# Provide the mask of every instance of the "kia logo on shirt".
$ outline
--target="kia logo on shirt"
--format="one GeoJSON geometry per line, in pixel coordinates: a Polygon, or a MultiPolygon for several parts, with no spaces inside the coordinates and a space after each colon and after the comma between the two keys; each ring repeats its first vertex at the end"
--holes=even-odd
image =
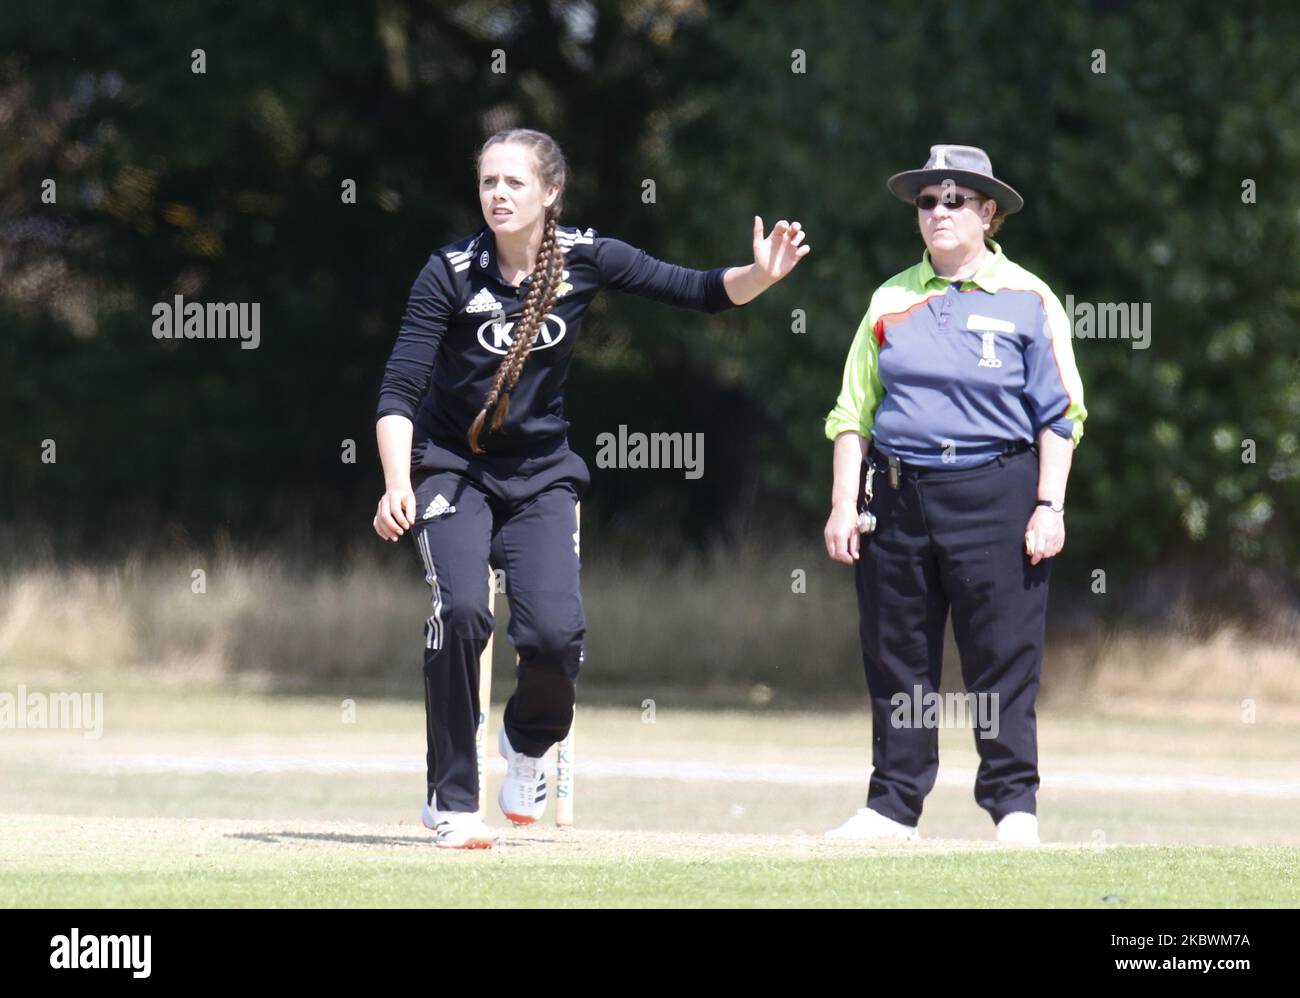
{"type": "MultiPolygon", "coordinates": [[[[477,337],[481,345],[492,354],[505,355],[514,341],[510,334],[516,324],[514,320],[507,322],[494,319],[490,319],[478,326],[477,337]]],[[[535,351],[554,346],[564,338],[567,328],[564,321],[553,313],[548,313],[542,326],[536,335],[531,350],[535,351]]]]}

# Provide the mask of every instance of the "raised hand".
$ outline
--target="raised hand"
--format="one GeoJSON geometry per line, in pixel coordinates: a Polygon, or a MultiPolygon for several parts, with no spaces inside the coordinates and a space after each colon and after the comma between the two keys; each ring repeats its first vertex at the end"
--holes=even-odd
{"type": "Polygon", "coordinates": [[[753,243],[754,265],[771,283],[775,283],[787,275],[802,258],[810,252],[811,247],[803,243],[806,234],[799,222],[778,221],[769,236],[765,238],[763,234],[764,225],[760,216],[754,217],[753,243]]]}

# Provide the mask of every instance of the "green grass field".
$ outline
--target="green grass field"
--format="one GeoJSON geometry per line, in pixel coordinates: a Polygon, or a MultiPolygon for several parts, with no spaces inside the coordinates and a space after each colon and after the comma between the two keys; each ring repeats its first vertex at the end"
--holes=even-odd
{"type": "Polygon", "coordinates": [[[423,705],[397,700],[358,700],[351,724],[337,699],[238,695],[188,685],[165,690],[127,679],[106,692],[104,736],[93,740],[71,731],[0,731],[0,904],[11,906],[819,906],[1291,907],[1300,903],[1300,778],[1292,727],[1218,718],[1123,716],[1098,711],[1040,714],[1043,790],[1038,802],[1044,845],[1036,850],[999,846],[964,774],[977,764],[970,731],[943,730],[941,781],[928,800],[919,844],[880,846],[827,842],[817,836],[863,803],[869,722],[857,712],[700,711],[659,701],[651,724],[639,703],[579,708],[577,829],[559,832],[548,818],[530,830],[511,829],[490,809],[503,838],[490,853],[437,851],[418,819],[423,780],[423,705]],[[628,766],[657,765],[656,775],[632,775],[628,766]],[[1223,781],[1207,787],[1187,782],[1205,776],[1223,781]],[[772,772],[777,782],[758,782],[753,772],[772,772]],[[1134,780],[1157,780],[1159,789],[1143,790],[1134,780]]]}

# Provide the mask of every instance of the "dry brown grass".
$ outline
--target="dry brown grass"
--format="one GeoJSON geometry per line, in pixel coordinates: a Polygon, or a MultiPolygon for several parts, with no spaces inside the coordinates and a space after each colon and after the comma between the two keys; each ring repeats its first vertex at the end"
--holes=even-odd
{"type": "MultiPolygon", "coordinates": [[[[147,561],[139,556],[100,570],[38,564],[0,574],[0,670],[18,682],[109,675],[118,670],[147,670],[162,682],[210,681],[243,687],[300,690],[366,689],[409,695],[420,666],[428,598],[415,558],[352,557],[334,571],[296,571],[269,553],[247,555],[226,547],[209,556],[179,555],[147,561]],[[206,593],[193,592],[191,572],[206,571],[206,593]]],[[[742,700],[756,688],[775,691],[777,702],[840,699],[860,707],[863,693],[852,573],[809,550],[754,551],[704,557],[671,567],[657,563],[633,567],[589,561],[584,567],[584,597],[589,627],[585,690],[643,685],[742,700]],[[805,592],[792,592],[791,572],[806,571],[805,592]]],[[[1085,702],[1138,709],[1141,702],[1199,704],[1221,716],[1224,710],[1300,708],[1300,639],[1289,633],[1258,634],[1226,622],[1209,639],[1099,628],[1049,640],[1043,687],[1045,701],[1056,707],[1085,702]]],[[[497,670],[508,679],[514,657],[507,641],[497,641],[497,670]]],[[[951,688],[959,688],[959,668],[950,635],[945,673],[951,688]]],[[[498,600],[498,632],[504,634],[509,602],[498,600]]]]}
{"type": "Polygon", "coordinates": [[[1221,715],[1224,708],[1241,712],[1286,709],[1290,716],[1300,709],[1300,642],[1285,634],[1252,634],[1233,624],[1224,624],[1207,639],[1170,634],[1147,634],[1125,631],[1056,642],[1051,647],[1051,669],[1060,679],[1052,691],[1059,701],[1079,693],[1096,702],[1140,714],[1143,703],[1179,703],[1221,715]]]}

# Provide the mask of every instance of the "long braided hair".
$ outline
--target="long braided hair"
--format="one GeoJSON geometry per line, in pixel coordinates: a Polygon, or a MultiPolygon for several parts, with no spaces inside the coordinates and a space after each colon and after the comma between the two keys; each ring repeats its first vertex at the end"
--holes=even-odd
{"type": "Polygon", "coordinates": [[[530,275],[531,285],[523,302],[521,316],[513,331],[512,342],[496,373],[493,384],[467,434],[468,444],[474,453],[485,453],[478,443],[490,409],[492,411],[491,430],[499,430],[508,415],[510,394],[517,384],[535,339],[558,295],[563,269],[563,254],[556,241],[556,226],[561,212],[567,168],[563,154],[557,143],[545,133],[528,129],[510,129],[496,133],[485,142],[476,159],[479,164],[487,149],[498,143],[515,143],[529,148],[533,153],[537,176],[544,191],[557,184],[561,190],[552,205],[545,210],[543,235],[535,263],[530,275]]]}

